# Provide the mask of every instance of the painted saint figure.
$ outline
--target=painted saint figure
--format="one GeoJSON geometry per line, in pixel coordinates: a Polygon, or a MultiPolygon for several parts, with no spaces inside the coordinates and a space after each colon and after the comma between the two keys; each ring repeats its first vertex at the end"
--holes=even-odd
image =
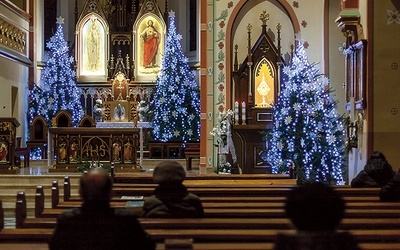
{"type": "Polygon", "coordinates": [[[70,146],[70,161],[72,162],[76,162],[78,159],[78,146],[79,146],[77,142],[75,140],[70,146]]]}
{"type": "Polygon", "coordinates": [[[130,142],[128,140],[124,145],[124,158],[125,162],[131,162],[132,160],[132,146],[130,142]]]}
{"type": "Polygon", "coordinates": [[[1,141],[3,142],[0,142],[0,161],[3,162],[7,161],[8,147],[7,143],[5,141],[1,141]]]}
{"type": "Polygon", "coordinates": [[[113,156],[112,158],[114,162],[119,162],[120,160],[120,155],[121,147],[120,143],[116,142],[114,142],[112,146],[113,148],[113,156]]]}
{"type": "Polygon", "coordinates": [[[151,67],[156,65],[156,56],[158,51],[158,47],[160,42],[160,35],[153,25],[153,21],[148,19],[147,26],[140,35],[144,42],[143,49],[143,66],[146,67],[151,67]]]}
{"type": "Polygon", "coordinates": [[[98,29],[96,20],[92,20],[90,28],[87,33],[86,39],[87,61],[87,70],[92,71],[97,71],[99,70],[100,54],[100,35],[98,29]]]}

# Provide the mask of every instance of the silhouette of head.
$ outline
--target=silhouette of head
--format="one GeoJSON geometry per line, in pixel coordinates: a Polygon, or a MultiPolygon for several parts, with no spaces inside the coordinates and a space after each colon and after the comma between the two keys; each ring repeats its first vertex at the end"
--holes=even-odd
{"type": "Polygon", "coordinates": [[[287,215],[298,230],[303,231],[334,231],[339,224],[344,214],[345,208],[345,203],[341,196],[331,187],[323,183],[308,183],[298,187],[291,191],[287,197],[285,207],[287,215]]]}
{"type": "Polygon", "coordinates": [[[170,183],[181,183],[185,180],[186,173],[183,167],[179,162],[175,161],[163,161],[157,165],[154,170],[153,175],[153,180],[154,182],[159,184],[170,183]]]}
{"type": "Polygon", "coordinates": [[[394,172],[391,166],[386,159],[386,158],[383,153],[382,153],[378,151],[374,151],[370,156],[364,168],[365,172],[380,186],[384,186],[393,176],[394,172]]]}
{"type": "Polygon", "coordinates": [[[112,187],[112,180],[107,171],[100,167],[92,169],[87,173],[82,175],[80,179],[80,187],[79,192],[84,202],[107,202],[111,199],[112,187]]]}
{"type": "Polygon", "coordinates": [[[378,151],[375,151],[370,155],[369,160],[374,159],[382,159],[386,161],[386,158],[382,152],[378,151]]]}

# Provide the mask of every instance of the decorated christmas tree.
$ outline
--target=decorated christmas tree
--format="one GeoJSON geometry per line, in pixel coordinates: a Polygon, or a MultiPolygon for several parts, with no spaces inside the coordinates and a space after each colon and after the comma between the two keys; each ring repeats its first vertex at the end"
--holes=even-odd
{"type": "Polygon", "coordinates": [[[69,54],[67,43],[64,38],[63,25],[63,18],[59,17],[57,21],[58,26],[56,32],[47,44],[47,46],[50,50],[50,55],[41,74],[40,87],[36,85],[34,87],[30,92],[29,97],[29,102],[28,121],[31,122],[35,116],[42,115],[50,126],[52,125],[52,119],[58,111],[64,110],[69,111],[72,117],[73,126],[77,126],[83,114],[83,110],[80,100],[80,90],[76,85],[76,73],[73,66],[74,59],[69,54]]]}
{"type": "Polygon", "coordinates": [[[198,141],[200,132],[200,111],[199,88],[198,84],[195,80],[195,73],[189,68],[188,59],[183,53],[180,42],[182,38],[181,34],[177,34],[175,23],[175,14],[172,10],[169,14],[169,24],[164,53],[161,63],[161,69],[157,80],[154,94],[150,105],[153,109],[154,118],[152,122],[154,138],[161,141],[182,141],[184,145],[188,141],[198,141]]]}
{"type": "Polygon", "coordinates": [[[268,138],[268,162],[272,165],[272,173],[281,173],[294,171],[297,176],[299,183],[312,182],[323,182],[333,184],[343,184],[344,154],[344,130],[342,122],[342,117],[337,114],[337,102],[333,100],[332,91],[328,86],[329,80],[320,74],[317,65],[309,63],[306,53],[301,43],[298,44],[290,65],[283,68],[283,72],[281,92],[277,102],[274,106],[274,127],[268,138]]]}

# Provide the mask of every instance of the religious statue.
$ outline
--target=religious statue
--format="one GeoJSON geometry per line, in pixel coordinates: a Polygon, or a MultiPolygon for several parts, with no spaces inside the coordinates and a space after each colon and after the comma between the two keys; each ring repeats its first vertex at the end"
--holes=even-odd
{"type": "Polygon", "coordinates": [[[77,142],[75,141],[73,141],[70,146],[70,161],[72,162],[76,162],[78,159],[78,148],[79,146],[77,142]]]}
{"type": "Polygon", "coordinates": [[[160,34],[155,28],[153,25],[153,20],[148,20],[147,25],[147,26],[140,35],[144,42],[143,49],[143,66],[146,67],[151,67],[156,66],[156,56],[158,51],[158,47],[160,42],[160,34]]]}
{"type": "Polygon", "coordinates": [[[127,141],[124,146],[124,160],[125,162],[129,162],[132,161],[132,144],[128,141],[127,141]]]}
{"type": "Polygon", "coordinates": [[[101,99],[99,97],[96,101],[96,103],[93,109],[93,113],[95,122],[103,122],[104,120],[104,116],[105,114],[103,104],[101,99]]]}
{"type": "Polygon", "coordinates": [[[65,162],[67,159],[67,145],[65,141],[62,141],[59,145],[59,161],[61,162],[65,162]]]}
{"type": "Polygon", "coordinates": [[[124,107],[120,104],[118,104],[114,109],[114,118],[118,121],[124,120],[126,115],[126,111],[124,107]]]}
{"type": "Polygon", "coordinates": [[[112,161],[115,162],[119,162],[120,160],[120,155],[121,147],[120,143],[116,142],[114,142],[112,146],[112,161]]]}
{"type": "Polygon", "coordinates": [[[147,122],[147,117],[149,110],[149,105],[145,100],[141,100],[139,103],[138,108],[139,121],[142,122],[147,122]]]}
{"type": "Polygon", "coordinates": [[[215,126],[210,133],[211,135],[216,137],[217,144],[218,148],[218,160],[217,173],[232,173],[232,165],[227,160],[227,154],[231,153],[233,163],[235,163],[237,159],[233,142],[231,131],[232,121],[234,112],[232,110],[228,110],[225,112],[221,112],[218,117],[218,122],[215,126]]]}

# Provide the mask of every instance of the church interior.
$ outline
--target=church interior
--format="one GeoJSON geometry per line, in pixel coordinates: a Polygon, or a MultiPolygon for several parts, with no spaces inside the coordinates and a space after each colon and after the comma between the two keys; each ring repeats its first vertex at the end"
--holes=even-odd
{"type": "MultiPolygon", "coordinates": [[[[331,102],[335,119],[343,119],[340,157],[342,176],[339,182],[329,181],[348,201],[348,210],[340,228],[356,234],[362,249],[400,249],[398,226],[400,222],[397,203],[379,203],[378,188],[350,189],[350,183],[364,167],[373,151],[382,151],[395,172],[400,171],[400,129],[398,89],[400,48],[395,43],[400,37],[400,3],[395,0],[321,0],[98,0],[0,0],[0,136],[0,211],[9,228],[33,229],[19,238],[10,232],[0,231],[0,244],[9,244],[11,250],[37,243],[35,249],[47,249],[46,241],[51,233],[55,222],[51,214],[42,223],[27,220],[45,214],[46,209],[55,208],[77,194],[79,177],[88,167],[105,166],[114,173],[114,181],[121,190],[128,181],[138,191],[120,195],[143,197],[150,194],[141,184],[152,188],[151,171],[158,162],[165,160],[178,160],[187,171],[185,183],[190,189],[203,195],[205,208],[209,210],[211,220],[199,222],[199,227],[169,220],[173,233],[167,232],[168,226],[144,220],[144,224],[160,244],[157,249],[167,249],[166,238],[190,238],[195,242],[180,241],[196,249],[273,249],[273,240],[278,230],[294,230],[280,210],[288,189],[300,183],[293,171],[297,162],[286,163],[287,170],[280,172],[270,160],[272,148],[281,153],[288,136],[280,145],[273,137],[280,124],[290,125],[292,118],[284,117],[292,107],[279,104],[291,87],[285,85],[304,64],[294,64],[300,56],[300,49],[306,54],[308,61],[319,73],[329,98],[312,96],[324,106],[331,102]],[[166,80],[165,91],[183,92],[192,81],[197,95],[188,99],[197,105],[196,117],[183,116],[181,124],[172,129],[170,137],[185,135],[184,139],[165,139],[156,133],[162,124],[168,127],[178,115],[173,112],[163,116],[158,123],[156,107],[159,100],[175,105],[176,95],[158,96],[164,77],[183,71],[175,68],[167,58],[172,49],[176,58],[189,67],[192,80],[178,80],[182,85],[175,86],[171,80],[166,80]],[[66,49],[69,74],[56,80],[50,66],[58,59],[54,52],[66,49]],[[52,90],[48,82],[64,81],[72,86],[68,96],[40,94],[47,91],[60,93],[60,84],[52,90]],[[68,108],[74,95],[79,107],[72,111],[68,108]],[[24,191],[22,201],[15,203],[15,194],[24,191]],[[176,33],[171,37],[171,20],[175,21],[176,33]],[[195,132],[185,125],[196,120],[195,132]],[[54,103],[63,102],[60,108],[51,108],[54,103]],[[217,228],[226,233],[217,237],[217,228]],[[211,228],[210,237],[206,236],[207,227],[211,228]],[[368,230],[377,234],[368,238],[368,230]],[[239,232],[241,236],[235,239],[233,235],[239,232]]],[[[320,108],[316,108],[301,123],[308,125],[320,108]]],[[[303,133],[309,139],[321,124],[303,133]]],[[[296,145],[308,144],[299,138],[296,145]]],[[[293,86],[302,80],[293,78],[293,86]]]]}

